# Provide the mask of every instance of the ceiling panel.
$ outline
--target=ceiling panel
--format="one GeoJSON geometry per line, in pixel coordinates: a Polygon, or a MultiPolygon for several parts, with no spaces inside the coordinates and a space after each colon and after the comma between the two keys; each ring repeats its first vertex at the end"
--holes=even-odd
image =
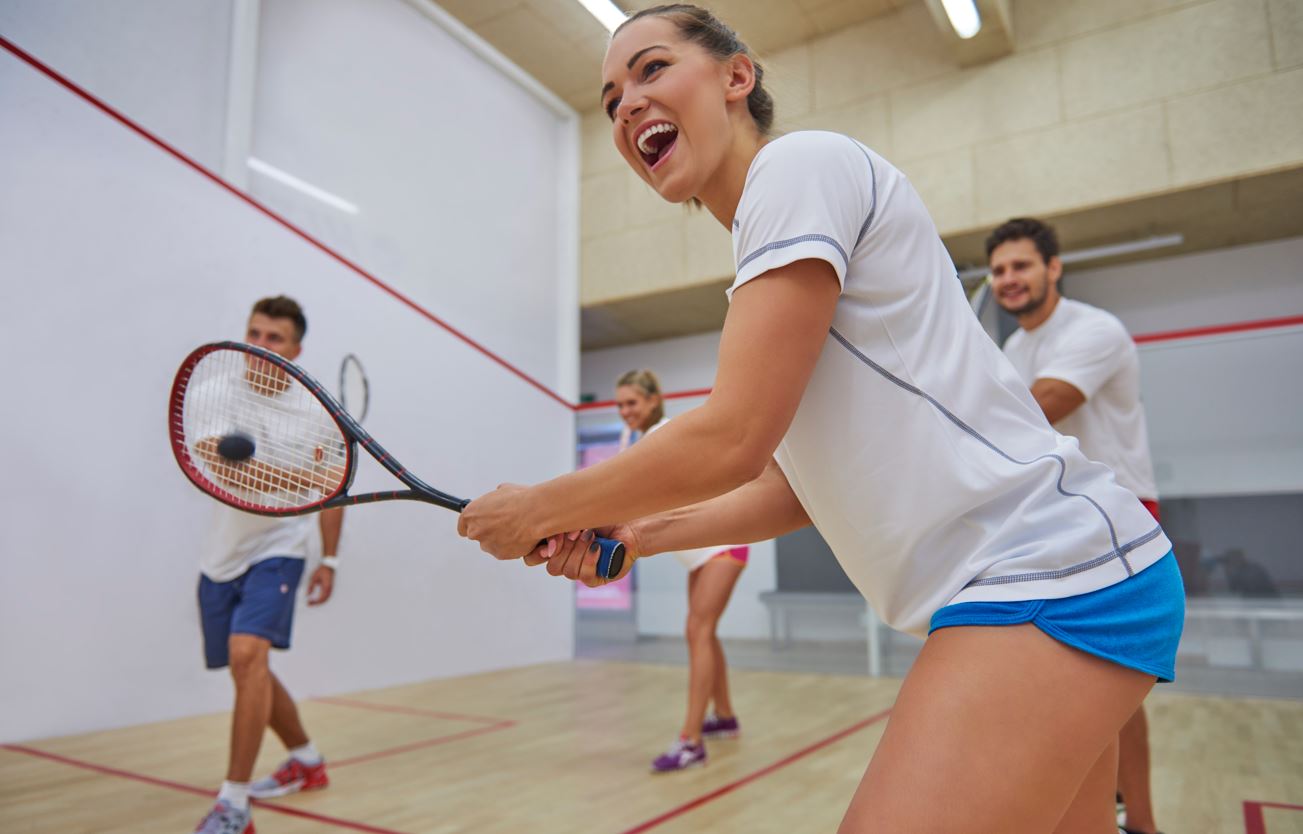
{"type": "MultiPolygon", "coordinates": [[[[608,31],[575,0],[438,0],[440,6],[580,112],[598,107],[600,65],[608,39],[608,31]]],[[[702,3],[735,29],[757,54],[764,57],[813,38],[886,13],[916,0],[718,0],[702,3]]],[[[629,12],[657,5],[662,0],[617,0],[616,4],[629,12]]]]}

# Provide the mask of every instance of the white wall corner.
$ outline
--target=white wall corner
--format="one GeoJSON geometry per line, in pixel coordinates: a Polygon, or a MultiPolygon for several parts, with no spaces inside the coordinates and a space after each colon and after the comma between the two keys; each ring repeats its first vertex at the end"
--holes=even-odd
{"type": "Polygon", "coordinates": [[[228,75],[224,138],[221,176],[233,186],[243,191],[248,191],[249,179],[247,161],[251,154],[253,137],[253,119],[256,89],[260,6],[261,0],[231,0],[231,33],[228,57],[228,75]]]}

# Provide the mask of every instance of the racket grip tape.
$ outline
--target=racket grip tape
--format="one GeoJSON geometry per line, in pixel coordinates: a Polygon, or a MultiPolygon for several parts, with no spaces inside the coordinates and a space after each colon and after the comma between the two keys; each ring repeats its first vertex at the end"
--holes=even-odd
{"type": "Polygon", "coordinates": [[[609,579],[618,576],[624,566],[625,552],[625,545],[619,541],[595,536],[594,544],[600,548],[600,554],[597,565],[597,574],[600,578],[609,579]]]}

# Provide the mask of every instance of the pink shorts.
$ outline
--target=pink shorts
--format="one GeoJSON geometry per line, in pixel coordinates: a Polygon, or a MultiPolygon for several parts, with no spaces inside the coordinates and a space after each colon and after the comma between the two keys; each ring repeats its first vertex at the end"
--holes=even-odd
{"type": "Polygon", "coordinates": [[[684,566],[691,572],[716,559],[729,559],[744,567],[748,562],[749,546],[745,545],[703,548],[687,551],[679,551],[674,554],[684,566]]]}

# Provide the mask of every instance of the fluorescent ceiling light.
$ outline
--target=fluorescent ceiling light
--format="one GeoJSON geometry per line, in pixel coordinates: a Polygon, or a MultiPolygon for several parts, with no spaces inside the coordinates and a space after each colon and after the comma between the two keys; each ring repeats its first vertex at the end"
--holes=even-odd
{"type": "Polygon", "coordinates": [[[610,0],[579,0],[586,10],[599,20],[608,31],[613,32],[627,19],[626,13],[620,9],[610,0]]]}
{"type": "Polygon", "coordinates": [[[249,157],[247,163],[249,168],[346,213],[359,214],[359,208],[352,203],[302,180],[257,158],[249,157]]]}
{"type": "Polygon", "coordinates": [[[976,35],[981,29],[981,19],[974,0],[940,0],[952,27],[961,39],[969,39],[976,35]]]}
{"type": "MultiPolygon", "coordinates": [[[[1182,245],[1184,241],[1183,235],[1179,233],[1151,237],[1138,240],[1099,246],[1060,254],[1060,263],[1067,264],[1076,263],[1182,245]]],[[[989,273],[989,267],[982,266],[964,269],[958,273],[960,279],[966,281],[978,278],[985,278],[989,273]]]]}

